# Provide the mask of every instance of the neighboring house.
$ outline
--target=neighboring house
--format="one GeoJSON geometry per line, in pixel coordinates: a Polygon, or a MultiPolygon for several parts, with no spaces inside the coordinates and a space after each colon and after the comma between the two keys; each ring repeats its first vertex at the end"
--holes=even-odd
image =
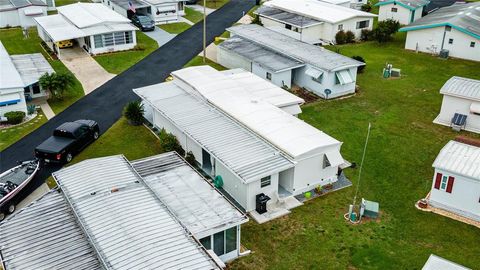
{"type": "Polygon", "coordinates": [[[9,111],[22,111],[26,113],[27,111],[26,101],[34,98],[38,98],[47,96],[47,92],[43,89],[41,87],[38,82],[39,78],[46,73],[53,73],[54,71],[46,59],[45,59],[41,53],[17,55],[9,55],[1,41],[0,44],[0,110],[0,116],[9,111]]]}
{"type": "Polygon", "coordinates": [[[145,15],[150,17],[157,23],[166,23],[177,22],[180,20],[181,16],[185,15],[184,7],[185,5],[185,0],[131,0],[133,1],[125,0],[101,0],[102,3],[107,6],[126,17],[130,18],[133,13],[131,13],[132,9],[129,5],[129,1],[137,14],[145,15]]]}
{"type": "Polygon", "coordinates": [[[135,31],[137,28],[130,24],[130,20],[111,10],[102,4],[98,3],[77,3],[63,6],[57,8],[58,14],[35,18],[39,36],[45,42],[49,48],[61,57],[61,51],[66,49],[59,49],[58,41],[72,40],[75,46],[79,46],[91,54],[95,54],[132,49],[136,46],[136,35],[135,31]]]}
{"type": "Polygon", "coordinates": [[[294,200],[300,205],[294,196],[313,189],[317,186],[337,182],[340,169],[346,163],[340,153],[342,143],[274,105],[271,99],[263,99],[252,93],[245,86],[229,76],[208,66],[186,68],[173,72],[171,81],[133,90],[153,112],[152,124],[159,129],[163,128],[177,137],[178,141],[187,152],[192,151],[199,168],[212,177],[221,177],[224,183],[223,189],[230,195],[248,212],[255,211],[258,195],[265,194],[271,198],[269,204],[281,204],[288,200],[294,200]]]}
{"type": "Polygon", "coordinates": [[[439,93],[443,94],[443,100],[441,110],[439,114],[433,122],[439,124],[447,126],[456,126],[457,129],[464,129],[471,132],[480,133],[480,80],[476,80],[472,79],[454,76],[447,81],[441,89],[439,93]]]}
{"type": "MultiPolygon", "coordinates": [[[[425,10],[428,14],[429,13],[433,12],[440,8],[450,6],[456,3],[458,1],[456,0],[429,0],[430,3],[426,6],[425,10]]],[[[459,2],[461,2],[460,0],[459,2]]]]}
{"type": "Polygon", "coordinates": [[[306,43],[257,25],[256,24],[235,26],[227,29],[232,36],[217,47],[217,61],[222,65],[229,68],[242,68],[251,72],[262,78],[270,81],[280,87],[291,88],[293,84],[306,89],[323,98],[333,98],[354,93],[356,84],[357,68],[365,64],[351,58],[330,51],[324,48],[306,43]]]}
{"type": "Polygon", "coordinates": [[[476,61],[480,61],[480,3],[476,3],[458,4],[441,8],[400,29],[399,32],[407,32],[405,45],[405,49],[419,51],[437,55],[442,51],[452,57],[476,61]]]}
{"type": "Polygon", "coordinates": [[[331,4],[342,6],[349,8],[350,8],[351,4],[351,0],[316,0],[319,1],[331,4]]]}
{"type": "Polygon", "coordinates": [[[47,15],[47,10],[51,10],[55,9],[55,4],[54,0],[48,0],[44,1],[40,0],[1,0],[0,5],[0,28],[9,27],[30,27],[35,26],[35,22],[33,18],[47,15]]]}
{"type": "Polygon", "coordinates": [[[384,0],[379,2],[374,6],[379,6],[379,10],[378,21],[384,21],[390,19],[397,21],[401,24],[406,25],[411,23],[422,17],[423,12],[425,7],[429,4],[429,0],[384,0]]]}
{"type": "Polygon", "coordinates": [[[362,29],[367,29],[371,30],[373,26],[373,18],[378,16],[377,15],[337,5],[316,0],[273,0],[265,3],[256,12],[260,18],[262,24],[267,28],[311,44],[331,44],[335,43],[335,36],[340,30],[347,31],[352,31],[358,40],[360,38],[362,29]]]}
{"type": "Polygon", "coordinates": [[[428,200],[430,205],[434,207],[443,209],[480,222],[480,147],[468,144],[466,142],[450,141],[442,149],[433,164],[435,171],[431,191],[428,200]]]}
{"type": "MultiPolygon", "coordinates": [[[[189,229],[198,226],[234,226],[236,221],[246,218],[212,188],[205,187],[198,181],[204,181],[201,177],[174,154],[168,153],[150,159],[156,164],[147,164],[148,173],[141,169],[142,162],[137,162],[137,169],[123,156],[119,155],[86,160],[58,171],[53,174],[58,186],[0,224],[1,261],[5,270],[18,269],[220,269],[224,264],[213,252],[204,248],[189,229]],[[199,186],[199,197],[189,198],[193,201],[199,201],[201,195],[212,195],[216,204],[208,205],[204,202],[196,206],[198,211],[188,208],[192,215],[181,219],[175,211],[177,201],[170,201],[162,190],[166,186],[172,184],[184,185],[187,189],[185,194],[175,194],[180,197],[188,194],[192,196],[191,188],[185,182],[173,183],[172,177],[179,180],[190,176],[195,183],[190,184],[199,186]],[[158,174],[147,180],[139,174],[158,174]],[[216,212],[205,213],[205,209],[216,212]],[[234,221],[227,225],[222,222],[234,221]],[[169,164],[176,165],[169,169],[169,164]],[[215,213],[223,215],[215,217],[215,213]]],[[[238,247],[239,235],[230,234],[222,239],[218,236],[214,238],[215,244],[224,243],[225,248],[238,247]]]]}
{"type": "Polygon", "coordinates": [[[445,259],[440,257],[433,254],[431,254],[422,269],[423,270],[472,270],[469,268],[467,268],[458,264],[445,259]]]}

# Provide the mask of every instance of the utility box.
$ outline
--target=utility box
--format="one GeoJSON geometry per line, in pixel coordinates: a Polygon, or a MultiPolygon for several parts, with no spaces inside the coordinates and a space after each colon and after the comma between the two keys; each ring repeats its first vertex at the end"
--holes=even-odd
{"type": "Polygon", "coordinates": [[[267,203],[269,199],[271,198],[263,193],[261,193],[256,195],[256,211],[260,214],[266,213],[267,211],[267,203]]]}
{"type": "Polygon", "coordinates": [[[439,54],[439,57],[443,59],[448,59],[449,55],[449,50],[443,49],[442,49],[439,54]]]}
{"type": "Polygon", "coordinates": [[[362,198],[362,204],[366,205],[365,206],[364,213],[362,214],[366,217],[375,219],[378,217],[379,211],[379,203],[377,202],[369,201],[362,198]]]}

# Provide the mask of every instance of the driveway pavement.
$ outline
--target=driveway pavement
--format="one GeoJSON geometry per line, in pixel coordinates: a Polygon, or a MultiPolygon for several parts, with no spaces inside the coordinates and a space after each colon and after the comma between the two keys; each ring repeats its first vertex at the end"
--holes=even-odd
{"type": "MultiPolygon", "coordinates": [[[[20,160],[31,159],[34,148],[51,135],[52,130],[64,122],[82,118],[96,120],[99,124],[102,133],[114,124],[121,116],[122,109],[127,102],[139,99],[133,92],[132,89],[162,82],[173,71],[181,68],[202,50],[202,24],[196,24],[180,34],[159,49],[153,52],[135,65],[115,77],[73,104],[40,127],[0,153],[0,173],[12,167],[20,160]]],[[[254,0],[231,0],[221,8],[209,15],[207,21],[207,43],[213,42],[215,36],[219,36],[230,26],[241,18],[242,14],[254,6],[254,0]]],[[[19,199],[24,198],[45,182],[52,172],[58,170],[61,166],[49,166],[43,168],[26,188],[19,195],[19,199]]]]}
{"type": "Polygon", "coordinates": [[[153,39],[157,42],[159,47],[163,46],[165,44],[175,37],[177,35],[169,33],[166,31],[156,26],[154,31],[144,32],[143,33],[153,39]]]}
{"type": "Polygon", "coordinates": [[[62,49],[60,53],[60,59],[64,64],[75,76],[81,83],[83,87],[85,94],[88,94],[111,79],[116,75],[109,73],[100,65],[86,52],[82,48],[78,47],[72,47],[74,48],[62,49]]]}
{"type": "MultiPolygon", "coordinates": [[[[204,7],[200,5],[196,4],[194,5],[187,5],[186,7],[192,8],[193,9],[203,14],[204,10],[204,7]]],[[[212,9],[207,7],[206,9],[205,7],[206,14],[208,15],[214,12],[215,10],[216,9],[212,9]]]]}

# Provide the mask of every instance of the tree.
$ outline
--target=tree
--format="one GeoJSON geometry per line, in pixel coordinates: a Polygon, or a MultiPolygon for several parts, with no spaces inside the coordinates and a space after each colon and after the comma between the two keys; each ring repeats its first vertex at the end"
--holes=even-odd
{"type": "Polygon", "coordinates": [[[337,32],[335,36],[336,44],[340,44],[339,45],[347,43],[346,42],[346,33],[342,30],[341,30],[337,32]]]}
{"type": "Polygon", "coordinates": [[[364,3],[361,7],[361,10],[365,12],[370,12],[372,8],[371,4],[369,3],[365,4],[364,3]]]}
{"type": "MultiPolygon", "coordinates": [[[[360,62],[362,62],[366,64],[366,63],[363,57],[359,56],[352,56],[351,58],[356,60],[360,62]]],[[[358,73],[363,73],[364,68],[365,70],[366,65],[362,65],[364,66],[359,66],[357,70],[358,70],[358,73]]]]}
{"type": "Polygon", "coordinates": [[[139,101],[133,101],[131,102],[130,102],[124,107],[123,114],[128,121],[131,125],[141,125],[143,122],[144,107],[142,103],[139,101]]]}
{"type": "Polygon", "coordinates": [[[355,40],[355,34],[351,31],[347,31],[345,34],[345,42],[348,43],[353,43],[355,40]]]}
{"type": "Polygon", "coordinates": [[[383,21],[379,22],[377,26],[373,31],[373,38],[379,42],[381,43],[389,41],[392,39],[392,35],[397,32],[400,27],[400,26],[399,22],[391,19],[390,19],[383,21]]]}
{"type": "Polygon", "coordinates": [[[365,41],[369,41],[373,39],[373,31],[368,29],[362,29],[361,32],[360,40],[365,41]]]}
{"type": "Polygon", "coordinates": [[[66,90],[74,84],[74,78],[72,74],[68,73],[58,73],[54,72],[52,73],[46,73],[40,77],[39,82],[40,86],[50,92],[54,98],[58,99],[62,99],[66,90]]]}

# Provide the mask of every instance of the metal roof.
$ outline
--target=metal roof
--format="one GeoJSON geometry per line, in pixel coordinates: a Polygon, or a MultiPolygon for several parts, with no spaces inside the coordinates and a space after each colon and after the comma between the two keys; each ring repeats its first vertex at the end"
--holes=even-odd
{"type": "Polygon", "coordinates": [[[129,2],[133,4],[134,8],[139,8],[148,7],[151,5],[148,5],[141,1],[135,0],[109,0],[113,3],[114,3],[119,6],[127,10],[129,10],[129,2]]]}
{"type": "Polygon", "coordinates": [[[21,77],[12,61],[10,56],[6,50],[2,42],[0,40],[0,89],[23,88],[24,84],[21,77]]]}
{"type": "Polygon", "coordinates": [[[60,14],[56,14],[52,15],[37,17],[33,18],[54,42],[56,42],[65,40],[74,39],[87,36],[83,31],[68,21],[65,17],[60,14]]]}
{"type": "Polygon", "coordinates": [[[377,15],[370,13],[342,6],[315,0],[272,0],[264,3],[264,5],[299,15],[308,17],[323,22],[336,23],[357,17],[368,17],[370,18],[377,17],[377,15]]]}
{"type": "Polygon", "coordinates": [[[182,223],[199,239],[212,234],[217,231],[224,230],[248,221],[246,215],[241,212],[205,179],[174,152],[167,153],[131,162],[134,168],[182,223]]]}
{"type": "Polygon", "coordinates": [[[41,53],[36,53],[32,54],[12,55],[11,58],[13,63],[20,75],[25,86],[27,86],[38,82],[39,78],[46,73],[51,73],[55,72],[54,70],[45,58],[41,53]]]}
{"type": "Polygon", "coordinates": [[[297,14],[272,7],[266,6],[262,6],[256,10],[255,13],[261,16],[266,17],[272,19],[276,21],[284,22],[297,27],[302,28],[306,28],[315,25],[323,23],[318,20],[304,16],[299,15],[297,14]]]}
{"type": "Polygon", "coordinates": [[[78,28],[84,28],[96,25],[108,23],[128,23],[131,21],[118,13],[112,10],[106,6],[100,3],[83,3],[79,2],[79,3],[72,4],[58,7],[57,9],[59,14],[63,15],[65,17],[78,28]]]}
{"type": "Polygon", "coordinates": [[[430,0],[430,2],[426,7],[426,11],[429,13],[434,11],[442,7],[450,6],[456,3],[458,1],[456,0],[430,0]]]}
{"type": "Polygon", "coordinates": [[[438,256],[431,254],[422,269],[423,270],[471,270],[471,269],[458,264],[450,261],[438,256]]]}
{"type": "Polygon", "coordinates": [[[191,237],[190,233],[177,219],[136,172],[128,161],[122,156],[113,156],[86,160],[53,173],[54,177],[74,212],[103,264],[108,269],[218,269],[217,265],[202,246],[191,237]]]}
{"type": "Polygon", "coordinates": [[[265,47],[256,44],[239,37],[232,37],[223,42],[218,46],[221,48],[230,51],[236,54],[260,65],[274,72],[279,72],[292,69],[305,65],[301,62],[281,54],[275,52],[265,47]]]}
{"type": "Polygon", "coordinates": [[[442,149],[433,164],[434,168],[445,170],[457,174],[462,175],[469,178],[480,181],[480,147],[478,147],[471,145],[455,141],[449,141],[442,149]]]}
{"type": "Polygon", "coordinates": [[[48,5],[44,2],[40,0],[0,0],[0,11],[4,11],[17,9],[29,6],[46,6],[48,5]]]}
{"type": "Polygon", "coordinates": [[[374,6],[380,6],[390,4],[397,4],[402,6],[408,9],[413,10],[427,5],[431,2],[427,0],[382,0],[384,1],[380,1],[374,6]]]}
{"type": "Polygon", "coordinates": [[[473,100],[480,101],[480,80],[471,79],[457,76],[454,76],[448,80],[443,86],[440,90],[441,95],[442,94],[459,97],[473,100]]]}
{"type": "Polygon", "coordinates": [[[76,220],[73,212],[61,193],[57,190],[52,190],[37,200],[0,223],[0,244],[1,256],[6,270],[13,269],[101,269],[102,268],[93,249],[76,220]]]}
{"type": "Polygon", "coordinates": [[[411,31],[442,26],[449,26],[474,37],[480,40],[480,2],[474,2],[476,3],[456,4],[441,8],[436,11],[429,14],[400,29],[400,31],[411,31]]]}
{"type": "Polygon", "coordinates": [[[248,25],[240,25],[228,28],[227,30],[233,34],[239,36],[244,39],[271,50],[297,60],[327,71],[334,71],[354,67],[361,66],[365,64],[351,58],[330,51],[322,47],[309,44],[287,36],[261,26],[254,24],[250,24],[248,25]]]}
{"type": "Polygon", "coordinates": [[[252,132],[248,130],[209,103],[197,94],[190,92],[185,85],[179,87],[179,79],[171,82],[163,83],[137,89],[133,91],[163,116],[214,156],[242,180],[248,183],[264,177],[293,167],[294,165],[277,150],[273,148],[252,132]]]}

